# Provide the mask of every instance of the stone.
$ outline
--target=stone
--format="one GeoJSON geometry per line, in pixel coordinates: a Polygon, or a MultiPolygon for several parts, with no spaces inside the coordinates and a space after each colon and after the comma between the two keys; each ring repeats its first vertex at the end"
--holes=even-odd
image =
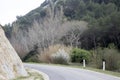
{"type": "Polygon", "coordinates": [[[25,69],[21,60],[18,55],[14,49],[11,45],[9,41],[6,37],[4,32],[1,26],[0,25],[0,80],[2,79],[3,80],[13,79],[14,78],[20,76],[27,76],[27,73],[25,69]]]}

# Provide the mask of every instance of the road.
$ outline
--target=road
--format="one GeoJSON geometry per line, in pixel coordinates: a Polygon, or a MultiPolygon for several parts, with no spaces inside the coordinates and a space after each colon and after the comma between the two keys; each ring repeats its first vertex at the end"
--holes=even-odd
{"type": "Polygon", "coordinates": [[[36,64],[24,64],[26,68],[27,67],[32,68],[43,72],[47,74],[49,76],[50,80],[120,80],[120,77],[117,77],[105,74],[92,71],[83,69],[75,68],[66,67],[56,66],[50,65],[36,64]]]}

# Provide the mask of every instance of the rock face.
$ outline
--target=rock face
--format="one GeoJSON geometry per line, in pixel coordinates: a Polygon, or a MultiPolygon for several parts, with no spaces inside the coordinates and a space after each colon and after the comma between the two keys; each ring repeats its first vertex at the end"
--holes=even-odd
{"type": "Polygon", "coordinates": [[[26,76],[27,74],[27,72],[26,72],[22,63],[22,62],[14,49],[11,45],[7,38],[6,37],[2,28],[1,27],[0,25],[0,80],[3,79],[1,80],[6,80],[14,78],[18,76],[26,76]]]}

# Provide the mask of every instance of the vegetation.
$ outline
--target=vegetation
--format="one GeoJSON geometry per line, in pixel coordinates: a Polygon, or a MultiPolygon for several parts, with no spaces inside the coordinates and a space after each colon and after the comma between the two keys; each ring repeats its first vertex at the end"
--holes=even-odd
{"type": "Polygon", "coordinates": [[[89,62],[91,53],[88,51],[82,49],[76,48],[74,48],[71,52],[71,61],[74,62],[82,63],[85,58],[86,62],[89,62]]]}
{"type": "MultiPolygon", "coordinates": [[[[63,60],[65,60],[63,57],[58,54],[53,55],[58,57],[52,57],[55,59],[50,59],[53,54],[53,53],[57,53],[59,49],[58,49],[54,52],[48,52],[54,49],[49,49],[50,47],[55,45],[58,44],[62,44],[66,46],[70,46],[73,47],[72,54],[73,55],[70,55],[72,62],[82,62],[83,57],[84,58],[89,62],[93,64],[92,66],[94,67],[101,68],[102,66],[102,60],[106,60],[106,68],[109,70],[119,71],[120,69],[120,64],[119,59],[120,51],[120,0],[46,0],[42,5],[34,10],[33,10],[24,16],[17,16],[17,20],[11,24],[6,25],[5,24],[4,29],[8,38],[12,44],[15,49],[23,60],[24,61],[45,62],[50,63],[52,62],[56,63],[63,60]],[[115,48],[110,48],[109,46],[111,43],[114,44],[115,48]],[[47,52],[46,54],[44,53],[47,52]],[[90,54],[91,56],[88,55],[90,54]]],[[[68,62],[68,60],[65,61],[68,62]]]]}
{"type": "Polygon", "coordinates": [[[60,64],[68,64],[70,60],[69,54],[64,51],[66,50],[62,49],[59,49],[57,53],[56,53],[51,56],[52,60],[53,63],[60,64]]]}
{"type": "MultiPolygon", "coordinates": [[[[71,44],[67,39],[68,39],[73,36],[69,34],[72,33],[73,33],[78,37],[75,42],[75,39],[72,44],[75,46],[81,47],[85,49],[90,49],[98,47],[96,46],[107,47],[110,43],[114,43],[119,49],[120,47],[119,43],[120,41],[119,37],[120,27],[119,29],[120,23],[119,24],[120,14],[119,8],[120,6],[120,1],[116,0],[76,0],[53,0],[53,4],[49,1],[45,1],[41,6],[34,10],[30,12],[24,16],[17,17],[17,21],[13,23],[15,25],[11,25],[15,28],[15,30],[23,29],[22,30],[20,33],[25,33],[23,37],[31,34],[27,34],[25,30],[30,31],[28,30],[30,26],[32,27],[37,25],[39,26],[43,26],[41,25],[42,21],[45,26],[42,27],[48,26],[49,25],[45,25],[47,23],[52,23],[54,24],[49,26],[54,26],[60,26],[58,25],[57,21],[58,22],[60,23],[64,22],[65,23],[66,18],[71,21],[76,20],[83,20],[89,23],[88,26],[89,26],[87,30],[86,29],[82,35],[81,32],[81,31],[75,29],[71,31],[68,31],[65,36],[62,36],[61,41],[66,44],[68,45],[72,45],[71,44]],[[47,8],[45,8],[48,4],[51,8],[51,10],[47,8]],[[53,18],[54,18],[53,22],[49,21],[53,18]],[[63,8],[59,7],[62,6],[63,6],[63,8]],[[61,14],[57,14],[60,13],[62,13],[61,14]],[[59,17],[58,19],[58,15],[59,15],[59,17]],[[82,44],[77,44],[80,43],[82,44]],[[54,17],[55,15],[55,19],[54,17]],[[16,29],[17,28],[19,29],[16,29]],[[76,42],[78,43],[75,43],[76,42]]],[[[15,33],[14,28],[12,33],[10,27],[7,27],[7,24],[5,28],[6,34],[11,40],[10,35],[17,34],[20,36],[24,34],[20,34],[19,35],[19,31],[15,31],[18,33],[15,33]]],[[[20,52],[16,49],[18,52],[19,53],[28,53],[28,51],[30,52],[31,50],[26,51],[22,52],[20,52]]],[[[71,26],[69,25],[65,25],[64,28],[67,27],[71,26]]],[[[40,43],[39,41],[38,43],[34,44],[32,44],[33,46],[40,43]]],[[[49,27],[52,29],[55,27],[49,27]]],[[[50,42],[52,41],[48,41],[46,42],[50,42]]],[[[12,44],[16,44],[18,43],[14,43],[12,44]]],[[[43,44],[43,46],[41,45],[43,48],[44,46],[43,44]]],[[[23,44],[22,41],[21,44],[23,44]]],[[[44,43],[47,44],[49,43],[44,43]]],[[[27,45],[22,45],[25,46],[27,45]]],[[[57,41],[58,43],[58,40],[57,41]]]]}
{"type": "Polygon", "coordinates": [[[106,69],[109,70],[115,71],[120,69],[120,55],[118,50],[112,47],[113,48],[110,47],[108,48],[98,48],[97,47],[96,52],[95,54],[94,52],[92,57],[94,65],[96,65],[96,67],[102,69],[102,61],[104,60],[106,63],[106,69]],[[100,63],[101,63],[101,64],[100,65],[100,63]]]}
{"type": "Polygon", "coordinates": [[[28,76],[24,77],[19,77],[11,80],[44,80],[42,75],[37,72],[33,71],[34,70],[27,69],[28,73],[28,76]]]}
{"type": "Polygon", "coordinates": [[[70,56],[69,56],[71,48],[72,47],[67,47],[63,45],[57,44],[56,45],[50,46],[48,47],[50,48],[45,49],[41,54],[37,54],[31,57],[32,56],[27,56],[26,60],[24,61],[29,62],[37,62],[48,63],[63,64],[69,64],[70,60],[70,56]]]}

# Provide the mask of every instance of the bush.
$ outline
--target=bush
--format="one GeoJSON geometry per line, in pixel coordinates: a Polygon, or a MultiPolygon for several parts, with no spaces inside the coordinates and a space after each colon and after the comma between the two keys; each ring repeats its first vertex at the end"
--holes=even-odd
{"type": "Polygon", "coordinates": [[[25,60],[25,62],[37,62],[35,63],[39,62],[37,63],[41,62],[39,61],[37,55],[33,55],[35,56],[30,57],[25,60]]]}
{"type": "Polygon", "coordinates": [[[52,60],[53,63],[60,64],[68,64],[70,60],[69,54],[64,51],[66,50],[62,49],[59,49],[59,51],[51,56],[52,60]]]}
{"type": "Polygon", "coordinates": [[[90,52],[83,49],[75,48],[71,51],[71,61],[73,62],[77,62],[82,63],[83,61],[84,58],[88,64],[89,61],[90,59],[90,52]]]}
{"type": "Polygon", "coordinates": [[[109,70],[116,70],[120,69],[120,63],[119,65],[120,60],[120,56],[119,52],[115,49],[106,49],[104,50],[105,54],[104,52],[104,57],[106,61],[106,69],[109,70]]]}
{"type": "Polygon", "coordinates": [[[29,52],[22,60],[26,62],[39,62],[37,55],[38,54],[36,50],[33,50],[29,52]]]}
{"type": "Polygon", "coordinates": [[[98,52],[93,54],[95,55],[93,56],[97,56],[95,57],[93,57],[93,61],[91,62],[94,62],[97,68],[102,68],[102,60],[104,59],[106,62],[106,69],[109,70],[116,71],[114,70],[119,70],[120,68],[120,55],[117,49],[113,48],[103,48],[105,49],[100,48],[96,50],[98,52]]]}
{"type": "Polygon", "coordinates": [[[38,55],[39,61],[45,63],[51,63],[64,64],[68,64],[69,58],[68,58],[71,48],[72,47],[67,47],[63,45],[57,44],[55,45],[49,46],[49,48],[45,49],[42,53],[38,55]]]}

